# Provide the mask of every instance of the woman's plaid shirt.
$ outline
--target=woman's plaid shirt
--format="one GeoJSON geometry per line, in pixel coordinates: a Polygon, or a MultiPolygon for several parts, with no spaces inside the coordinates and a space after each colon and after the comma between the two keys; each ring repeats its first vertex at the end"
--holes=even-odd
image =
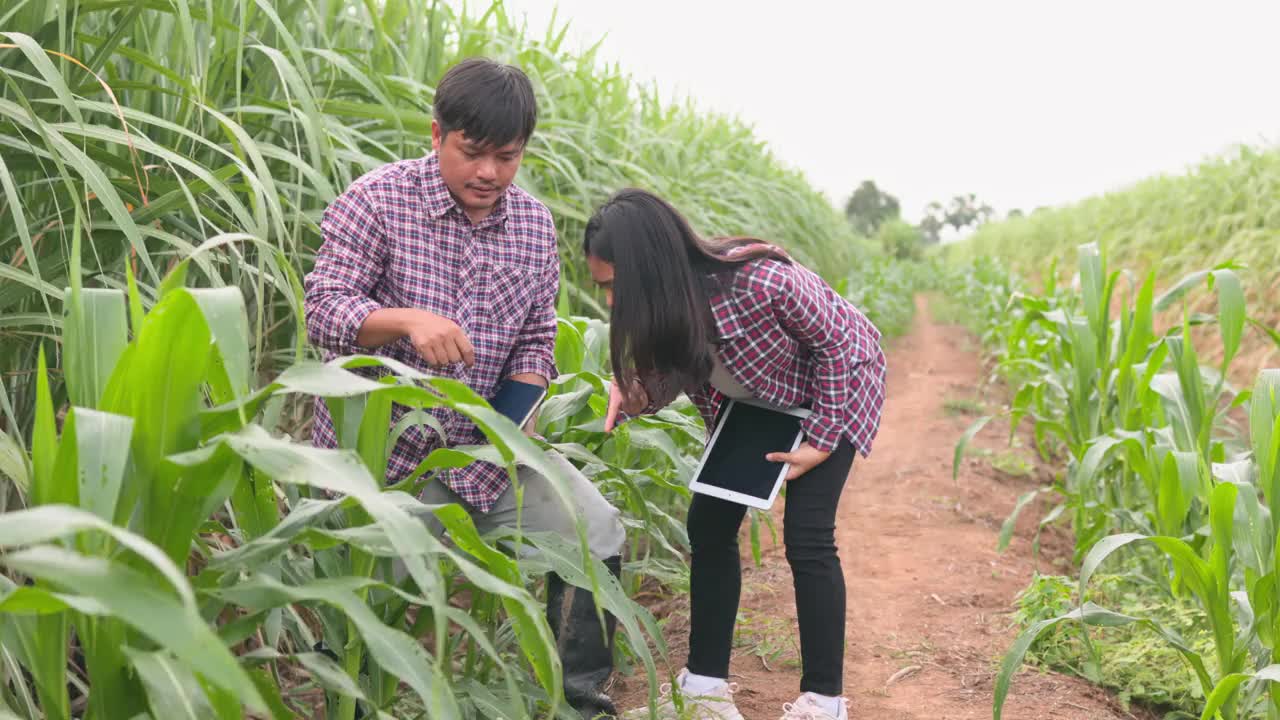
{"type": "MultiPolygon", "coordinates": [[[[842,439],[848,439],[864,457],[869,454],[878,429],[885,397],[886,365],[878,330],[865,315],[811,271],[797,263],[767,258],[746,261],[731,272],[707,280],[718,337],[716,352],[730,374],[755,397],[776,407],[809,407],[813,413],[801,422],[806,440],[815,448],[832,452],[842,439]]],[[[684,388],[711,431],[726,397],[708,382],[698,387],[684,388]]],[[[661,379],[650,377],[644,383],[653,403],[649,412],[670,402],[681,389],[665,387],[661,379]]]]}

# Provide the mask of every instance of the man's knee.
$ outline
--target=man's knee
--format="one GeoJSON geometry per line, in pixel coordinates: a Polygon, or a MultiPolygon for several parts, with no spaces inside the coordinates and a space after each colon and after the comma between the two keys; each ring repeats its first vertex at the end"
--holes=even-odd
{"type": "Polygon", "coordinates": [[[569,482],[567,489],[572,501],[573,509],[566,507],[564,503],[550,487],[547,479],[530,474],[529,479],[535,483],[546,497],[540,499],[540,512],[560,516],[558,520],[543,517],[543,523],[560,527],[562,533],[576,540],[575,513],[580,514],[586,535],[588,548],[595,558],[604,559],[620,554],[626,539],[626,531],[618,509],[609,502],[592,482],[565,458],[557,453],[553,453],[548,457],[563,470],[562,477],[569,482]]]}
{"type": "Polygon", "coordinates": [[[621,554],[626,538],[626,532],[620,516],[620,511],[604,500],[603,508],[599,511],[588,514],[586,518],[589,548],[593,556],[601,560],[621,554]]]}

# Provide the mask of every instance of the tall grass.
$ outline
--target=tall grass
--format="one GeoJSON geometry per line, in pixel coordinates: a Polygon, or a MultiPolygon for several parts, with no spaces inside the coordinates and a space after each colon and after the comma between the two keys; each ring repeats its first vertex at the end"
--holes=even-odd
{"type": "Polygon", "coordinates": [[[1120,266],[1155,270],[1160,278],[1175,278],[1202,267],[1237,261],[1249,267],[1246,276],[1264,281],[1254,290],[1276,292],[1274,269],[1280,257],[1280,148],[1258,148],[1243,146],[1228,154],[1207,159],[1184,174],[1152,177],[1117,191],[1093,197],[1064,208],[1039,210],[1029,215],[983,226],[971,238],[948,248],[963,260],[984,255],[1002,258],[1017,270],[1040,269],[1053,260],[1065,269],[1073,266],[1077,245],[1094,241],[1120,266]]]}
{"type": "MultiPolygon", "coordinates": [[[[627,598],[642,582],[685,583],[684,483],[703,438],[699,419],[686,403],[604,435],[606,329],[576,248],[590,208],[621,185],[641,185],[669,197],[704,233],[753,234],[776,240],[827,277],[843,277],[864,251],[841,216],[795,172],[782,167],[742,123],[685,105],[672,106],[593,56],[564,51],[562,24],[538,35],[514,23],[500,3],[472,16],[426,0],[314,3],[244,0],[19,2],[0,9],[0,514],[0,715],[24,718],[207,717],[544,717],[557,711],[561,669],[535,598],[546,570],[594,590],[621,621],[619,659],[657,676],[650,646],[663,647],[650,616],[627,598]],[[434,82],[454,60],[479,53],[519,64],[533,77],[544,112],[518,181],[550,206],[557,219],[566,265],[557,360],[560,370],[538,428],[619,506],[631,531],[623,588],[580,548],[549,537],[515,537],[542,550],[535,558],[511,553],[500,537],[479,538],[458,507],[422,507],[414,490],[438,468],[478,458],[539,465],[540,450],[462,386],[397,369],[381,384],[346,371],[352,359],[319,366],[304,343],[299,284],[319,243],[318,220],[325,204],[360,174],[390,160],[426,153],[434,82]],[[494,446],[433,454],[412,481],[381,489],[391,403],[453,407],[476,419],[494,446]],[[305,433],[299,409],[318,394],[353,418],[340,452],[316,451],[288,437],[305,433]],[[429,512],[447,524],[454,546],[431,541],[414,518],[429,512]],[[408,565],[410,578],[401,582],[389,568],[393,557],[408,565]]],[[[888,308],[886,295],[864,281],[858,291],[888,308]]]]}
{"type": "Polygon", "coordinates": [[[734,119],[660,101],[656,89],[638,85],[619,69],[600,64],[592,51],[574,55],[562,47],[567,26],[557,24],[539,35],[516,23],[499,2],[478,15],[458,13],[432,0],[321,3],[220,0],[198,3],[81,1],[48,3],[27,0],[0,14],[0,282],[0,366],[17,427],[28,427],[33,416],[32,376],[39,341],[57,337],[59,296],[69,282],[74,238],[81,237],[81,269],[89,286],[122,287],[126,260],[134,266],[144,307],[154,302],[165,270],[206,242],[218,249],[198,255],[193,282],[241,287],[248,301],[254,366],[264,379],[304,353],[296,288],[319,242],[318,219],[323,207],[355,177],[390,160],[427,152],[434,81],[458,58],[481,54],[518,64],[533,76],[543,114],[518,181],[549,205],[558,222],[566,267],[562,313],[602,316],[578,256],[582,227],[592,207],[622,185],[643,185],[671,199],[704,233],[753,234],[779,241],[828,278],[844,273],[861,250],[846,222],[799,174],[782,166],[748,128],[734,119]]]}
{"type": "MultiPolygon", "coordinates": [[[[1280,149],[1243,146],[1231,152],[1205,160],[1184,174],[1152,177],[1121,190],[1093,197],[1068,207],[1039,210],[1027,216],[982,226],[969,240],[946,247],[947,255],[962,262],[985,256],[999,258],[1019,273],[1037,277],[1052,262],[1064,270],[1074,267],[1077,246],[1095,242],[1117,265],[1142,273],[1154,270],[1159,281],[1172,281],[1201,268],[1238,262],[1256,318],[1268,328],[1280,329],[1280,219],[1280,149]]],[[[1278,355],[1270,344],[1263,344],[1256,358],[1251,352],[1257,345],[1244,348],[1249,358],[1241,367],[1246,374],[1275,363],[1278,355]]]]}

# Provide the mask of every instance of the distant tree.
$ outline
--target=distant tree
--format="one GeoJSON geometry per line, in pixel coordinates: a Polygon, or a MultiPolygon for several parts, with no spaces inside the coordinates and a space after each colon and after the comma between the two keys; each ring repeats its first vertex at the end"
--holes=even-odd
{"type": "Polygon", "coordinates": [[[897,198],[879,189],[873,181],[867,180],[861,183],[848,199],[845,206],[846,216],[857,233],[870,238],[885,221],[899,217],[900,205],[897,198]]]}
{"type": "Polygon", "coordinates": [[[965,195],[955,195],[946,206],[934,201],[926,206],[923,217],[917,227],[925,244],[936,244],[940,242],[942,229],[949,226],[957,232],[972,226],[979,226],[988,221],[994,216],[995,212],[991,206],[978,201],[975,194],[971,193],[965,195]]]}
{"type": "Polygon", "coordinates": [[[883,223],[877,231],[876,239],[886,253],[900,260],[919,258],[923,249],[924,239],[920,229],[898,218],[893,218],[883,223]]]}
{"type": "Polygon", "coordinates": [[[958,231],[970,226],[978,226],[988,221],[994,214],[994,210],[987,204],[978,202],[975,194],[971,193],[965,195],[958,195],[952,198],[946,209],[944,222],[958,231]]]}
{"type": "Polygon", "coordinates": [[[1025,216],[1022,210],[1016,208],[1011,210],[1007,214],[1007,219],[1017,218],[1021,218],[1025,216]]]}
{"type": "Polygon", "coordinates": [[[940,203],[932,202],[925,209],[923,218],[917,226],[924,244],[931,245],[940,243],[940,232],[946,224],[945,219],[945,212],[940,203]]]}

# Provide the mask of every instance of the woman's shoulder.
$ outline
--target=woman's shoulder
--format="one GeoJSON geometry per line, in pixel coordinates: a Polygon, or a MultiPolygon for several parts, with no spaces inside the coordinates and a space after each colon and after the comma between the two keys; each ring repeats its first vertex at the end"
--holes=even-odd
{"type": "Polygon", "coordinates": [[[759,257],[744,262],[735,269],[733,284],[735,291],[753,294],[770,294],[786,290],[791,284],[799,267],[795,262],[772,257],[759,257]]]}

